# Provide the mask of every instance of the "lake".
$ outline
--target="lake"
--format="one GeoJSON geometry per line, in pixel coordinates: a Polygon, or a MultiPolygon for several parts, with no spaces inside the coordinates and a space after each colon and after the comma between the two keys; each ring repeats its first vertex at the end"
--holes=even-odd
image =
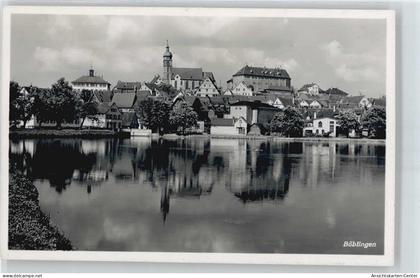
{"type": "Polygon", "coordinates": [[[113,251],[235,252],[333,254],[383,254],[385,174],[385,145],[332,142],[285,142],[264,140],[192,138],[160,139],[145,138],[88,140],[80,139],[42,139],[10,141],[10,161],[33,180],[38,190],[41,209],[51,217],[51,221],[67,236],[78,250],[113,251]],[[342,248],[345,241],[375,242],[375,248],[342,248]]]}

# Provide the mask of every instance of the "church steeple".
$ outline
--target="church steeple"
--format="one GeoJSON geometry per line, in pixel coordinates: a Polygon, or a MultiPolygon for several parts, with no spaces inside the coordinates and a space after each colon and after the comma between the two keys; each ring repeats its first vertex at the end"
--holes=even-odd
{"type": "Polygon", "coordinates": [[[169,47],[168,41],[166,41],[166,50],[163,55],[163,80],[166,84],[170,84],[171,77],[172,71],[172,54],[169,47]]]}

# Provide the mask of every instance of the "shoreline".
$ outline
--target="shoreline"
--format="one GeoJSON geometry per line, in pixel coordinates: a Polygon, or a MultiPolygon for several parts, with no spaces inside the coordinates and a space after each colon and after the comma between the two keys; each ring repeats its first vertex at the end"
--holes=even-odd
{"type": "MultiPolygon", "coordinates": [[[[358,138],[330,137],[329,138],[317,137],[282,137],[271,135],[217,135],[203,134],[185,135],[185,136],[173,134],[167,134],[160,137],[166,139],[175,139],[195,138],[201,138],[230,139],[235,140],[239,139],[250,140],[280,141],[287,142],[341,142],[346,143],[351,142],[373,144],[386,144],[386,139],[380,139],[358,138]]],[[[159,138],[159,135],[153,135],[152,138],[159,138]]]]}
{"type": "Polygon", "coordinates": [[[14,170],[9,170],[9,199],[8,236],[8,248],[12,250],[74,250],[70,240],[52,223],[49,216],[42,211],[39,204],[39,194],[37,189],[30,179],[14,170]]]}
{"type": "Polygon", "coordinates": [[[90,138],[94,139],[105,138],[111,138],[120,137],[123,133],[110,130],[92,129],[30,129],[20,129],[18,130],[9,130],[9,139],[44,138],[86,138],[86,139],[90,138]]]}
{"type": "Polygon", "coordinates": [[[370,144],[386,144],[386,139],[353,138],[337,137],[283,137],[272,135],[222,135],[200,134],[181,135],[173,134],[160,135],[153,132],[150,136],[132,136],[127,132],[118,132],[109,130],[79,129],[63,129],[59,130],[53,129],[27,129],[25,130],[17,130],[9,131],[9,138],[14,139],[50,138],[77,138],[90,139],[113,138],[153,138],[174,139],[197,138],[204,138],[227,139],[238,140],[236,139],[253,140],[278,141],[283,142],[338,142],[347,143],[352,142],[370,144]]]}

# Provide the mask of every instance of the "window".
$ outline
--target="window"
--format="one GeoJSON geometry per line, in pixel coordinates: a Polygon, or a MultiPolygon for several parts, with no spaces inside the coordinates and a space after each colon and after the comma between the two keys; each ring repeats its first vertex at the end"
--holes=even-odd
{"type": "Polygon", "coordinates": [[[245,128],[243,127],[238,127],[237,130],[238,130],[238,134],[245,134],[245,128]]]}
{"type": "Polygon", "coordinates": [[[318,123],[318,127],[321,128],[322,128],[322,122],[320,120],[318,123]]]}
{"type": "Polygon", "coordinates": [[[334,121],[330,121],[330,132],[334,132],[334,121]]]}

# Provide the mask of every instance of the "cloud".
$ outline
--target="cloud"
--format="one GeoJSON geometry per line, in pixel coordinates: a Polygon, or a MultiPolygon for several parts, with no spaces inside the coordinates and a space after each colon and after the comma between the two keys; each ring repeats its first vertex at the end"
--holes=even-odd
{"type": "Polygon", "coordinates": [[[328,43],[320,45],[320,48],[325,52],[327,63],[334,68],[334,71],[337,77],[349,82],[362,81],[374,81],[380,79],[380,73],[372,66],[378,63],[380,58],[373,53],[363,52],[365,53],[356,53],[346,52],[340,41],[334,40],[328,43]]]}
{"type": "Polygon", "coordinates": [[[296,70],[300,65],[294,58],[283,59],[279,57],[271,56],[267,55],[264,51],[256,49],[246,49],[243,54],[243,58],[249,65],[258,66],[264,66],[272,68],[278,67],[283,68],[287,70],[292,72],[296,70]]]}
{"type": "Polygon", "coordinates": [[[42,71],[54,71],[59,69],[65,66],[74,66],[87,65],[92,63],[96,65],[103,65],[103,61],[97,57],[95,57],[92,51],[85,49],[70,47],[66,47],[62,49],[56,49],[45,47],[41,47],[37,46],[34,51],[33,56],[36,62],[38,62],[40,66],[39,69],[42,71]]]}
{"type": "Polygon", "coordinates": [[[370,67],[360,68],[349,67],[345,64],[341,64],[335,71],[337,75],[338,76],[349,82],[363,80],[374,80],[379,78],[379,74],[374,69],[370,67]]]}
{"type": "Polygon", "coordinates": [[[72,21],[71,21],[70,17],[66,16],[49,16],[47,19],[46,24],[46,28],[45,32],[50,35],[55,35],[59,34],[63,32],[71,32],[73,29],[72,21]]]}

